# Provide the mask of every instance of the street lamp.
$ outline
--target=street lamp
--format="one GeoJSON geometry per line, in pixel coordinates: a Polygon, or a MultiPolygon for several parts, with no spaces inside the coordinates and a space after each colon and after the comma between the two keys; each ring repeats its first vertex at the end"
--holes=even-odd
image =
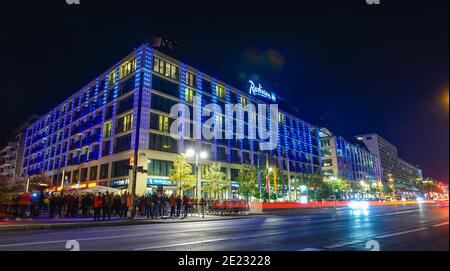
{"type": "Polygon", "coordinates": [[[205,160],[208,156],[207,152],[203,151],[198,152],[193,149],[188,149],[185,154],[187,158],[190,158],[195,157],[195,174],[196,178],[195,191],[195,198],[200,198],[201,190],[199,179],[198,175],[199,159],[205,160]]]}

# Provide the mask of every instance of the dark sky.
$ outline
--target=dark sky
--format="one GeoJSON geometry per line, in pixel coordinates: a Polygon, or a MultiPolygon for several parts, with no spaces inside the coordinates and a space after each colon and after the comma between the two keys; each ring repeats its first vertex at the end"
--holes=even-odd
{"type": "Polygon", "coordinates": [[[423,168],[424,175],[447,181],[449,176],[449,119],[448,106],[441,103],[442,92],[448,91],[449,41],[449,13],[448,0],[419,1],[381,0],[381,5],[366,5],[365,0],[337,1],[283,1],[210,1],[191,3],[195,1],[93,1],[81,0],[80,6],[67,6],[64,0],[47,1],[8,1],[16,4],[2,3],[0,52],[3,62],[0,68],[0,119],[1,123],[0,142],[4,142],[12,130],[34,113],[44,114],[128,53],[153,33],[161,33],[183,41],[214,61],[233,78],[239,88],[244,88],[244,79],[257,75],[262,83],[275,90],[301,110],[300,117],[314,124],[325,124],[347,136],[365,133],[378,133],[398,147],[401,158],[423,168]],[[153,7],[150,2],[168,2],[153,7]]]}

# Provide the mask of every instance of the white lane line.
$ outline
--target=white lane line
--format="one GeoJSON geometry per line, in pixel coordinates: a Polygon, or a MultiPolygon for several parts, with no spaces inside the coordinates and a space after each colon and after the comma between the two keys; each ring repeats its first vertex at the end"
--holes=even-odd
{"type": "Polygon", "coordinates": [[[206,243],[216,242],[220,241],[235,240],[251,238],[265,236],[276,235],[281,234],[287,232],[276,232],[274,233],[260,234],[244,236],[227,238],[221,238],[205,240],[200,241],[196,241],[181,243],[165,245],[139,248],[132,249],[135,251],[144,250],[150,250],[154,249],[165,248],[181,246],[192,245],[206,243]]]}
{"type": "Polygon", "coordinates": [[[347,242],[339,243],[332,245],[325,246],[324,248],[328,249],[332,249],[334,248],[346,246],[358,243],[366,242],[365,241],[359,240],[354,240],[356,241],[351,241],[347,242]]]}
{"type": "Polygon", "coordinates": [[[406,213],[417,212],[421,210],[410,210],[408,211],[402,211],[389,213],[378,215],[374,215],[377,216],[387,216],[406,213]]]}
{"type": "Polygon", "coordinates": [[[428,229],[427,227],[420,227],[422,228],[418,228],[410,230],[398,232],[393,233],[389,234],[381,235],[373,237],[376,238],[374,239],[381,238],[379,239],[384,238],[395,236],[402,235],[406,234],[420,231],[428,229]]]}
{"type": "Polygon", "coordinates": [[[305,248],[297,250],[298,251],[323,251],[323,249],[315,248],[305,248]]]}
{"type": "Polygon", "coordinates": [[[447,222],[445,222],[437,224],[432,225],[431,227],[437,227],[445,225],[448,225],[449,224],[448,220],[447,222]]]}
{"type": "MultiPolygon", "coordinates": [[[[75,239],[78,241],[89,241],[93,240],[112,239],[118,238],[135,237],[153,235],[156,233],[154,232],[150,232],[145,234],[140,234],[120,235],[111,236],[99,237],[87,238],[75,239]]],[[[38,242],[18,243],[12,244],[0,245],[0,248],[5,247],[25,246],[32,245],[37,245],[46,244],[57,243],[66,242],[72,238],[67,238],[69,239],[60,240],[46,241],[38,242]]]]}

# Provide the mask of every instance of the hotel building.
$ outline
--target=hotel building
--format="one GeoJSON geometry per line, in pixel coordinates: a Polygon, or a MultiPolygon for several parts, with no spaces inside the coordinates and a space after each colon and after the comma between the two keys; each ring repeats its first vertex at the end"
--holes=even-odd
{"type": "MultiPolygon", "coordinates": [[[[87,182],[95,182],[99,185],[131,190],[133,172],[130,168],[130,161],[148,172],[138,172],[136,180],[136,193],[141,194],[155,190],[169,192],[177,190],[177,183],[167,180],[176,154],[185,152],[189,148],[194,147],[208,152],[208,159],[202,162],[198,175],[201,180],[205,167],[213,161],[221,161],[222,169],[230,182],[234,183],[243,164],[265,166],[266,153],[273,165],[273,157],[279,157],[275,161],[283,173],[282,182],[287,192],[289,181],[303,173],[321,173],[321,152],[318,128],[292,114],[289,105],[274,93],[270,99],[250,94],[248,86],[232,86],[171,56],[161,48],[156,48],[147,44],[143,44],[102,74],[94,79],[27,128],[24,139],[23,165],[21,175],[26,176],[44,174],[52,177],[54,185],[74,185],[87,182]],[[215,139],[209,140],[174,139],[169,132],[173,119],[170,115],[171,106],[178,103],[187,105],[193,113],[193,96],[201,97],[201,106],[210,103],[219,104],[223,111],[225,103],[238,104],[278,103],[279,107],[277,122],[279,132],[277,149],[265,153],[259,149],[258,140],[215,139]]],[[[241,125],[248,126],[248,117],[236,120],[241,125]]],[[[222,117],[221,129],[233,129],[225,125],[222,117]]],[[[196,121],[204,123],[205,118],[198,118],[196,121]]]]}

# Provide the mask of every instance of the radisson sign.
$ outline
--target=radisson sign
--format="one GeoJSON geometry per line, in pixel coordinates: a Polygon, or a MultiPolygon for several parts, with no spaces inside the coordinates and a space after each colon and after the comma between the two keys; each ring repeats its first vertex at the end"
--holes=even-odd
{"type": "Polygon", "coordinates": [[[262,88],[261,83],[260,85],[259,83],[257,88],[256,86],[252,80],[249,80],[250,85],[249,90],[249,94],[253,94],[252,95],[264,97],[264,98],[272,100],[274,102],[276,102],[276,95],[272,92],[266,91],[266,90],[262,88]]]}

